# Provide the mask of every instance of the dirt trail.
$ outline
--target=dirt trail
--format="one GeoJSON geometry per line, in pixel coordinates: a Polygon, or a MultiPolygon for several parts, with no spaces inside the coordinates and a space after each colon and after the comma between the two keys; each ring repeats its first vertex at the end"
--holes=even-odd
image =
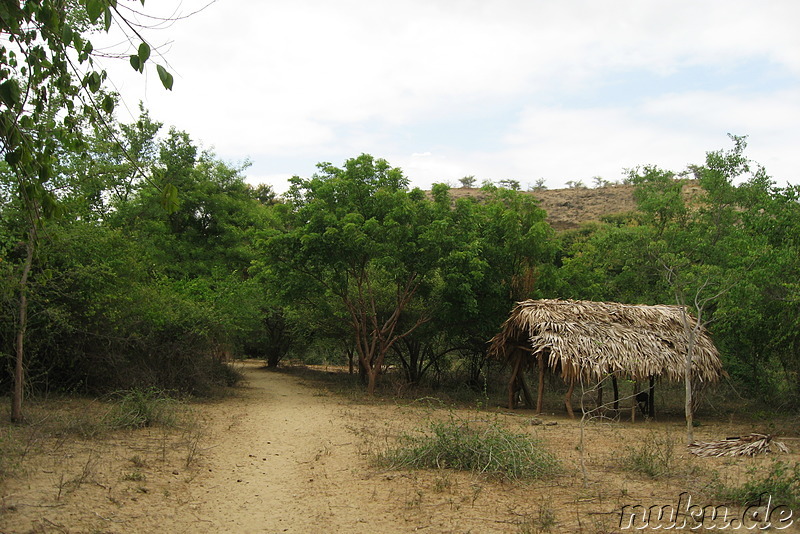
{"type": "MultiPolygon", "coordinates": [[[[402,533],[419,531],[432,532],[519,532],[519,521],[531,505],[496,497],[497,484],[468,473],[446,473],[381,471],[368,464],[368,454],[396,437],[403,430],[419,428],[431,413],[424,409],[382,404],[359,404],[305,385],[300,377],[248,366],[244,370],[249,383],[235,399],[205,410],[212,433],[207,441],[212,448],[203,454],[202,472],[191,486],[189,505],[203,531],[249,533],[402,533]]],[[[531,491],[532,485],[519,491],[531,491]]]]}
{"type": "Polygon", "coordinates": [[[375,531],[365,525],[358,499],[351,496],[353,483],[363,482],[353,472],[358,453],[353,434],[347,431],[346,407],[334,402],[300,383],[298,377],[247,367],[248,385],[238,399],[220,405],[218,410],[212,410],[212,448],[205,456],[209,473],[197,478],[201,483],[194,489],[192,501],[203,503],[197,511],[198,518],[209,522],[212,530],[223,532],[344,532],[375,531]]]}

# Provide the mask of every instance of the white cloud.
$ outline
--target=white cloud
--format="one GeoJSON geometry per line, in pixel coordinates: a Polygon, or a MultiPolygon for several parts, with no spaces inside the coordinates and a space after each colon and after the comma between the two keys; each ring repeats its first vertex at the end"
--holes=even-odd
{"type": "MultiPolygon", "coordinates": [[[[790,0],[678,0],[666,3],[632,0],[551,2],[543,0],[454,1],[409,0],[405,2],[300,0],[284,2],[219,1],[197,15],[178,22],[152,39],[173,41],[165,53],[176,76],[174,93],[164,92],[153,73],[145,85],[125,64],[112,71],[132,109],[141,97],[155,118],[184,129],[229,159],[253,158],[253,176],[286,171],[269,167],[276,157],[297,162],[297,174],[323,159],[337,164],[364,151],[390,160],[415,180],[445,181],[476,173],[480,178],[534,180],[544,175],[556,182],[599,175],[612,179],[623,166],[662,161],[673,167],[701,159],[705,151],[726,147],[725,133],[749,134],[753,157],[784,176],[798,166],[793,148],[798,142],[800,51],[800,3],[790,0]],[[475,150],[474,143],[493,111],[503,109],[493,125],[495,143],[475,150]],[[761,86],[753,64],[782,73],[784,88],[761,86]],[[606,102],[602,91],[622,85],[625,92],[606,102]],[[709,78],[700,91],[688,77],[699,72],[709,78]],[[735,91],[729,85],[738,75],[748,82],[735,91]],[[456,134],[450,126],[455,119],[464,125],[456,134]],[[408,155],[432,153],[424,158],[408,155]]],[[[181,9],[187,13],[207,0],[185,0],[181,9]]],[[[146,10],[168,8],[169,1],[146,6],[146,10]]]]}

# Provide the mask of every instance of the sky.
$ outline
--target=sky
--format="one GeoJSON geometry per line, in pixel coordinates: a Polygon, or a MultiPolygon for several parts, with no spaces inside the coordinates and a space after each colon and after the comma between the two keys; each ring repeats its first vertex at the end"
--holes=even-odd
{"type": "Polygon", "coordinates": [[[152,0],[127,4],[151,16],[185,17],[165,25],[141,16],[138,20],[153,27],[142,32],[156,50],[150,60],[165,64],[174,76],[174,90],[165,92],[152,65],[140,76],[124,61],[107,61],[104,65],[123,102],[116,115],[121,122],[133,122],[141,100],[154,119],[188,132],[193,140],[230,163],[251,162],[245,173],[250,184],[266,183],[282,194],[291,175],[311,177],[320,161],[339,165],[365,152],[403,169],[412,186],[428,189],[433,182],[460,186],[459,178],[473,175],[477,182],[516,179],[524,189],[543,179],[548,188],[565,187],[568,181],[592,185],[596,176],[614,182],[638,165],[654,165],[677,172],[704,161],[705,152],[733,148],[728,134],[748,136],[747,157],[763,165],[779,186],[800,183],[800,3],[795,0],[604,0],[402,0],[290,0],[152,0]]]}

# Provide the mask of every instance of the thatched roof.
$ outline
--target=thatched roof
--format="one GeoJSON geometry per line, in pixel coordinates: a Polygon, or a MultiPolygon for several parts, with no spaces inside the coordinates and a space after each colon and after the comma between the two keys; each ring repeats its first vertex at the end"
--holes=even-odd
{"type": "MultiPolygon", "coordinates": [[[[541,353],[546,359],[546,366],[553,371],[559,371],[565,382],[580,377],[586,382],[597,381],[609,374],[629,377],[635,380],[645,380],[651,376],[659,376],[674,381],[683,380],[688,336],[683,328],[683,307],[668,305],[647,306],[602,302],[562,300],[528,300],[517,304],[497,335],[490,340],[489,357],[508,362],[523,353],[523,364],[532,365],[541,353]]],[[[702,381],[717,381],[723,372],[718,352],[705,329],[701,329],[693,353],[693,375],[702,381]]],[[[694,319],[689,315],[690,324],[694,325],[694,319]]]]}

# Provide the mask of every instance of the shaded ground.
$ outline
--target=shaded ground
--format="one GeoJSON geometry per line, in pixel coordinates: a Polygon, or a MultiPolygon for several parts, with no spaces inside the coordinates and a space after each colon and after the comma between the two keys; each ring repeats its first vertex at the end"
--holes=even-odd
{"type": "MultiPolygon", "coordinates": [[[[618,532],[622,505],[675,504],[681,491],[689,491],[705,504],[713,504],[703,491],[714,474],[730,483],[745,481],[749,470],[771,466],[772,458],[700,459],[689,456],[681,444],[683,429],[681,422],[594,423],[584,426],[586,479],[581,471],[580,424],[557,415],[543,415],[540,420],[557,424],[531,425],[532,414],[523,410],[508,415],[505,410],[445,409],[430,399],[400,404],[335,394],[303,374],[266,371],[255,362],[243,368],[249,383],[227,399],[193,406],[198,427],[175,430],[146,429],[92,439],[37,439],[28,434],[29,451],[21,462],[22,476],[7,478],[0,486],[0,532],[120,532],[355,533],[446,532],[618,532]],[[383,470],[370,463],[371,454],[393,444],[400,433],[425,426],[426,421],[453,416],[473,420],[497,419],[515,429],[541,438],[563,463],[563,474],[553,479],[526,483],[499,482],[476,474],[443,470],[402,472],[383,470]],[[621,469],[620,458],[652,435],[674,446],[674,474],[656,480],[621,469]]],[[[698,439],[715,439],[759,429],[749,424],[706,424],[697,431],[698,439]]],[[[797,462],[800,456],[795,452],[780,459],[797,462]]]]}

